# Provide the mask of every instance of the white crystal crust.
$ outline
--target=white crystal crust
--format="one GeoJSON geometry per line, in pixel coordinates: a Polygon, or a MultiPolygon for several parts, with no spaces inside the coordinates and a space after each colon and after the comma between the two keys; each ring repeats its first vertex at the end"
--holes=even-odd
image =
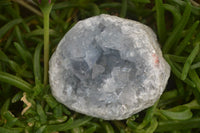
{"type": "Polygon", "coordinates": [[[49,63],[49,78],[52,94],[58,101],[75,111],[91,116],[108,120],[118,120],[125,119],[136,113],[153,105],[163,92],[166,86],[170,73],[170,67],[164,59],[155,35],[153,31],[147,26],[141,23],[131,20],[121,18],[114,16],[102,14],[102,15],[92,17],[78,22],[72,29],[68,31],[60,42],[56,50],[52,56],[49,63]]]}

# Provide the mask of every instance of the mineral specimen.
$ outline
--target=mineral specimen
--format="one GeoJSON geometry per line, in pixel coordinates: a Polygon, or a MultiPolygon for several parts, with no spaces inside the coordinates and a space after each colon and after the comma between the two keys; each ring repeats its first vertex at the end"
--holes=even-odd
{"type": "Polygon", "coordinates": [[[102,15],[89,18],[79,22],[64,36],[50,60],[50,68],[49,72],[50,76],[50,82],[52,93],[57,100],[71,109],[78,112],[91,116],[101,118],[107,120],[119,120],[127,118],[136,113],[144,109],[153,105],[163,92],[170,74],[170,68],[162,56],[162,54],[154,32],[148,27],[138,22],[113,16],[101,14],[102,15]]]}

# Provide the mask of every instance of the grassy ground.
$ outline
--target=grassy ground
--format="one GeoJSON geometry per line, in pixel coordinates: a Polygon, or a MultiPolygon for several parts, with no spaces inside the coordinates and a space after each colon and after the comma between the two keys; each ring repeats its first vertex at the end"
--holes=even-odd
{"type": "Polygon", "coordinates": [[[184,133],[196,133],[200,132],[200,55],[199,49],[200,39],[200,25],[199,27],[200,10],[199,4],[189,0],[156,0],[154,1],[146,0],[77,0],[49,1],[36,5],[20,0],[1,0],[0,3],[0,112],[0,133],[18,133],[22,132],[31,133],[48,133],[52,132],[75,133],[144,133],[161,132],[184,133]],[[68,109],[54,99],[51,94],[49,85],[44,76],[47,70],[48,56],[48,46],[50,46],[49,51],[51,55],[59,42],[66,32],[76,23],[82,19],[96,15],[103,13],[115,15],[139,21],[149,26],[156,32],[163,51],[164,56],[172,68],[172,71],[168,86],[159,101],[153,106],[123,121],[107,121],[82,115],[68,109]],[[49,22],[48,20],[48,14],[51,10],[49,22]],[[48,28],[50,33],[50,38],[48,35],[48,28]],[[45,52],[42,51],[45,46],[45,52]]]}

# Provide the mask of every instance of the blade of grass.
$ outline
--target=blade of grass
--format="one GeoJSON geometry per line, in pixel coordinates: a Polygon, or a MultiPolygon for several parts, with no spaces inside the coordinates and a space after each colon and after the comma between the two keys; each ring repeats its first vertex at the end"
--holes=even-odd
{"type": "Polygon", "coordinates": [[[75,120],[70,124],[69,123],[68,127],[63,128],[63,132],[64,131],[75,128],[81,126],[85,124],[94,118],[86,116],[85,117],[75,120]]]}
{"type": "Polygon", "coordinates": [[[36,105],[37,112],[39,116],[41,124],[43,124],[47,122],[47,117],[41,105],[39,104],[36,105]]]}
{"type": "Polygon", "coordinates": [[[114,130],[112,126],[109,122],[102,122],[102,124],[105,129],[106,133],[114,133],[114,130]]]}
{"type": "Polygon", "coordinates": [[[3,133],[22,133],[24,130],[24,128],[8,128],[0,127],[0,132],[3,133]]]}
{"type": "MultiPolygon", "coordinates": [[[[181,73],[175,66],[172,62],[167,54],[164,55],[164,56],[166,60],[169,64],[171,67],[171,69],[174,75],[176,75],[180,80],[181,78],[181,73]]],[[[187,78],[184,80],[182,80],[190,86],[195,87],[197,86],[192,82],[192,81],[187,78]]]]}
{"type": "Polygon", "coordinates": [[[10,104],[10,98],[8,98],[1,107],[1,111],[0,109],[1,113],[0,116],[1,114],[1,118],[5,119],[3,118],[3,114],[8,111],[10,104]]]}
{"type": "Polygon", "coordinates": [[[198,109],[199,111],[200,107],[200,103],[199,105],[198,102],[196,100],[192,100],[192,101],[188,103],[183,105],[184,106],[185,106],[191,109],[198,109]]]}
{"type": "Polygon", "coordinates": [[[83,128],[81,127],[77,127],[72,129],[71,128],[70,133],[83,133],[83,128]]]}
{"type": "Polygon", "coordinates": [[[13,71],[17,74],[16,75],[26,78],[32,78],[33,76],[32,72],[24,70],[26,69],[26,68],[22,66],[21,66],[14,61],[10,60],[8,60],[8,62],[13,71]]]}
{"type": "Polygon", "coordinates": [[[89,128],[84,131],[83,133],[94,133],[96,131],[97,127],[95,126],[93,126],[89,128]]]}
{"type": "Polygon", "coordinates": [[[38,130],[34,133],[44,133],[46,128],[46,125],[42,125],[44,126],[39,127],[39,129],[36,129],[38,130]]]}
{"type": "Polygon", "coordinates": [[[200,42],[200,32],[198,32],[197,34],[196,32],[195,38],[193,42],[193,44],[198,43],[196,42],[200,42]]]}
{"type": "Polygon", "coordinates": [[[179,100],[181,97],[177,90],[170,90],[172,91],[168,91],[164,93],[163,93],[159,101],[158,107],[165,107],[165,106],[175,102],[179,100]]]}
{"type": "Polygon", "coordinates": [[[12,41],[14,37],[14,34],[11,34],[8,38],[4,47],[3,51],[6,52],[10,46],[12,41]]]}
{"type": "Polygon", "coordinates": [[[8,66],[15,72],[21,76],[27,78],[32,78],[32,73],[28,71],[25,70],[25,68],[23,68],[18,64],[14,61],[10,60],[5,54],[4,52],[0,50],[0,61],[2,61],[6,63],[7,63],[8,66]]]}
{"type": "Polygon", "coordinates": [[[154,116],[151,121],[151,124],[149,128],[147,128],[146,133],[154,133],[158,125],[158,122],[154,116]]]}
{"type": "MultiPolygon", "coordinates": [[[[187,59],[187,57],[174,55],[170,54],[167,54],[169,57],[171,61],[178,63],[185,63],[185,62],[187,59]]],[[[198,62],[200,58],[197,56],[196,57],[193,62],[198,62]]],[[[191,51],[190,50],[190,52],[191,52],[191,51]]]]}
{"type": "MultiPolygon", "coordinates": [[[[25,37],[25,38],[29,38],[35,36],[44,35],[44,30],[42,29],[38,29],[31,31],[31,32],[26,34],[25,37]]],[[[52,29],[50,29],[49,32],[49,34],[53,36],[57,36],[58,34],[52,29]]]]}
{"type": "Polygon", "coordinates": [[[199,128],[200,122],[200,118],[193,118],[188,120],[182,121],[175,121],[171,120],[165,121],[160,121],[158,124],[158,129],[157,127],[156,132],[164,132],[168,131],[183,130],[197,128],[199,128]]]}
{"type": "Polygon", "coordinates": [[[177,55],[180,55],[183,51],[187,45],[189,41],[194,33],[196,29],[199,24],[199,21],[196,21],[192,26],[187,32],[186,38],[185,36],[182,42],[181,40],[181,42],[177,48],[176,48],[174,53],[177,55]]]}
{"type": "Polygon", "coordinates": [[[4,52],[0,50],[0,60],[5,62],[9,62],[9,58],[7,56],[4,52]]]}
{"type": "Polygon", "coordinates": [[[175,79],[175,81],[178,91],[179,95],[183,96],[185,92],[183,83],[182,82],[180,79],[175,79]]]}
{"type": "Polygon", "coordinates": [[[23,93],[21,91],[17,93],[16,93],[12,99],[11,102],[13,103],[17,103],[15,102],[20,101],[21,97],[22,99],[23,93]]]}
{"type": "Polygon", "coordinates": [[[129,129],[134,133],[145,133],[147,132],[143,129],[137,129],[138,123],[135,122],[130,120],[129,118],[126,123],[129,129]]]}
{"type": "Polygon", "coordinates": [[[9,64],[13,71],[20,75],[20,74],[22,71],[20,70],[22,70],[20,65],[16,63],[16,62],[11,60],[7,60],[9,64]]]}
{"type": "Polygon", "coordinates": [[[18,25],[16,25],[15,28],[16,36],[22,47],[25,48],[26,47],[23,41],[23,39],[21,33],[21,32],[18,25]]]}
{"type": "Polygon", "coordinates": [[[80,119],[73,121],[73,120],[71,117],[66,123],[54,125],[48,125],[47,128],[47,132],[60,131],[65,131],[78,127],[83,125],[90,121],[92,118],[93,117],[82,117],[84,118],[80,119]]]}
{"type": "Polygon", "coordinates": [[[11,67],[12,70],[21,76],[24,77],[28,78],[32,78],[32,73],[28,71],[27,71],[14,61],[10,60],[5,54],[4,52],[0,50],[0,61],[6,62],[7,63],[9,67],[11,67]]]}
{"type": "Polygon", "coordinates": [[[193,115],[190,109],[186,107],[182,106],[178,106],[177,108],[176,106],[176,110],[163,110],[161,109],[160,111],[163,115],[172,120],[187,120],[193,117],[191,116],[193,115]]]}
{"type": "Polygon", "coordinates": [[[63,105],[59,104],[53,109],[54,115],[54,117],[57,118],[61,117],[63,113],[62,110],[62,106],[63,105]]]}
{"type": "Polygon", "coordinates": [[[192,87],[188,87],[188,89],[192,90],[192,92],[195,97],[195,98],[199,105],[200,105],[200,94],[199,90],[195,87],[196,88],[192,87]]]}
{"type": "MultiPolygon", "coordinates": [[[[63,111],[63,113],[67,115],[71,115],[71,113],[66,107],[62,107],[63,111]]],[[[63,104],[63,106],[64,106],[64,105],[63,104]]]]}
{"type": "Polygon", "coordinates": [[[92,8],[93,15],[95,15],[95,16],[100,14],[100,12],[99,8],[96,4],[92,3],[87,5],[90,7],[88,8],[92,8]]]}
{"type": "Polygon", "coordinates": [[[185,80],[189,71],[191,65],[195,58],[199,52],[199,45],[200,45],[198,42],[195,47],[188,57],[185,63],[182,71],[181,78],[183,80],[185,80]]]}
{"type": "Polygon", "coordinates": [[[166,35],[166,29],[165,20],[164,15],[165,17],[164,12],[163,4],[162,0],[156,0],[155,3],[156,11],[156,15],[157,27],[159,39],[161,43],[163,43],[165,39],[166,35]]]}
{"type": "Polygon", "coordinates": [[[0,38],[2,38],[4,34],[16,25],[22,22],[23,20],[20,18],[16,18],[18,19],[15,19],[9,22],[2,27],[0,29],[0,38]]]}
{"type": "MultiPolygon", "coordinates": [[[[181,7],[185,7],[188,1],[176,0],[169,0],[172,1],[177,4],[181,6],[181,7]]],[[[200,14],[200,8],[198,7],[192,6],[192,13],[195,15],[199,16],[200,14]]]]}
{"type": "Polygon", "coordinates": [[[158,104],[158,100],[155,104],[146,111],[146,114],[144,118],[142,123],[136,128],[141,129],[148,125],[151,121],[153,117],[155,111],[158,104]]]}
{"type": "Polygon", "coordinates": [[[127,9],[127,0],[122,0],[122,4],[121,8],[120,17],[124,17],[122,18],[126,17],[127,9]]]}
{"type": "Polygon", "coordinates": [[[189,76],[191,79],[196,85],[196,87],[200,94],[200,79],[196,71],[195,70],[191,70],[189,73],[189,76]]]}
{"type": "Polygon", "coordinates": [[[0,81],[10,84],[26,92],[31,92],[32,90],[32,85],[31,85],[25,81],[18,77],[5,72],[0,72],[0,81]]]}
{"type": "Polygon", "coordinates": [[[175,55],[167,54],[172,61],[179,63],[185,63],[185,62],[187,58],[188,57],[179,56],[175,55]]]}
{"type": "Polygon", "coordinates": [[[39,79],[37,80],[42,81],[41,70],[40,62],[40,58],[42,47],[43,46],[40,42],[35,49],[33,60],[33,68],[35,79],[35,80],[39,79]]]}
{"type": "Polygon", "coordinates": [[[68,117],[66,116],[62,116],[62,117],[56,119],[50,120],[48,120],[48,124],[57,124],[62,123],[66,121],[68,117]]]}
{"type": "Polygon", "coordinates": [[[169,91],[168,91],[162,94],[160,101],[164,100],[168,101],[166,100],[172,99],[178,96],[178,91],[176,90],[171,90],[169,91]]]}
{"type": "Polygon", "coordinates": [[[3,113],[4,118],[6,119],[6,123],[5,123],[4,127],[6,127],[6,128],[15,126],[17,121],[19,120],[15,117],[14,116],[10,111],[7,111],[3,113]]]}
{"type": "Polygon", "coordinates": [[[14,41],[14,45],[18,52],[22,58],[27,64],[31,69],[32,67],[32,56],[30,52],[29,51],[24,49],[19,43],[15,42],[14,41]]]}
{"type": "Polygon", "coordinates": [[[174,25],[177,25],[181,18],[181,15],[179,11],[175,6],[168,4],[163,4],[164,9],[167,10],[172,13],[174,21],[173,19],[174,22],[174,25]]]}
{"type": "Polygon", "coordinates": [[[172,47],[173,45],[177,43],[180,39],[181,35],[181,33],[185,27],[189,19],[191,12],[191,6],[192,5],[188,4],[187,5],[184,12],[182,17],[178,25],[176,26],[171,34],[167,40],[163,47],[163,53],[165,53],[165,54],[169,52],[169,51],[172,47]]]}
{"type": "MultiPolygon", "coordinates": [[[[190,93],[192,89],[192,92],[194,95],[199,104],[200,104],[200,93],[197,88],[195,83],[192,81],[195,85],[195,87],[190,86],[186,86],[186,89],[189,90],[190,90],[190,93]]],[[[174,63],[177,68],[181,71],[182,69],[180,65],[176,63],[174,63]]],[[[190,73],[189,72],[189,74],[190,74],[190,73]]],[[[190,77],[191,77],[191,76],[190,75],[190,77]]],[[[193,77],[193,76],[192,75],[192,77],[193,77]]]]}
{"type": "Polygon", "coordinates": [[[24,20],[22,23],[23,28],[25,29],[28,34],[30,31],[30,29],[26,21],[24,20]]]}
{"type": "Polygon", "coordinates": [[[58,102],[50,95],[44,95],[44,97],[43,97],[47,103],[52,109],[56,107],[58,104],[58,102]]]}
{"type": "Polygon", "coordinates": [[[196,63],[190,66],[192,67],[189,68],[193,69],[200,68],[200,62],[196,63]]]}
{"type": "Polygon", "coordinates": [[[137,129],[138,125],[139,124],[135,122],[130,119],[129,118],[126,122],[127,126],[132,129],[135,130],[133,129],[137,129]]]}

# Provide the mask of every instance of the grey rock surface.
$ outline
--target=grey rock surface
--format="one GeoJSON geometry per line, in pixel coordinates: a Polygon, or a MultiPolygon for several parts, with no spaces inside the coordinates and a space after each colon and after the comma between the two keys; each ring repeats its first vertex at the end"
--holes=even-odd
{"type": "Polygon", "coordinates": [[[102,15],[89,18],[78,22],[63,38],[60,42],[50,61],[50,68],[49,72],[50,76],[50,83],[53,96],[60,102],[72,110],[91,116],[101,118],[107,120],[118,120],[125,119],[138,112],[153,105],[160,96],[164,90],[170,75],[170,68],[169,66],[162,56],[162,54],[154,32],[148,27],[138,22],[113,16],[102,14],[102,15]]]}

